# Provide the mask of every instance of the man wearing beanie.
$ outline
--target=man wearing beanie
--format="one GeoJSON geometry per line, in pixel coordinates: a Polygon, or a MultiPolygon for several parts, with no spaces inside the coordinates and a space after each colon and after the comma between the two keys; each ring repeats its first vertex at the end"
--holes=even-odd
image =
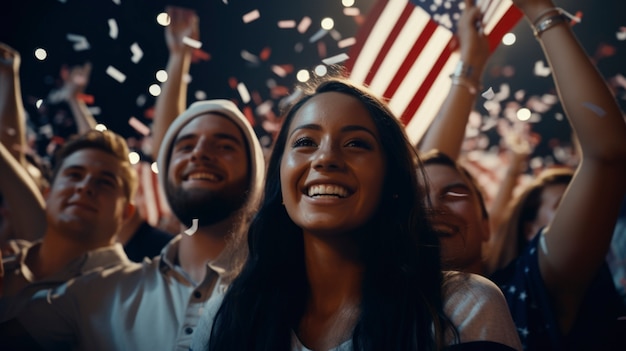
{"type": "Polygon", "coordinates": [[[186,226],[163,250],[160,256],[139,264],[132,264],[84,276],[54,289],[43,291],[35,295],[18,319],[19,323],[44,349],[135,350],[188,350],[197,322],[207,304],[216,293],[223,293],[236,274],[246,255],[245,235],[250,218],[260,201],[265,168],[262,150],[252,128],[244,116],[232,102],[225,100],[212,100],[194,103],[174,120],[166,132],[160,145],[158,157],[159,179],[174,214],[186,226]]]}

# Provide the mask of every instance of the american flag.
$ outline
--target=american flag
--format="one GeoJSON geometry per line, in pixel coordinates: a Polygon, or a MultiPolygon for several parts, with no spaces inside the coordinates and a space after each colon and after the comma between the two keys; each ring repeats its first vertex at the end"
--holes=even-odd
{"type": "MultiPolygon", "coordinates": [[[[460,57],[455,42],[456,23],[461,14],[465,0],[379,0],[372,8],[357,36],[357,42],[350,51],[348,60],[345,65],[351,80],[369,86],[372,91],[387,100],[391,109],[404,123],[411,142],[415,144],[422,136],[437,113],[447,94],[451,84],[449,77],[460,57]]],[[[511,0],[485,0],[476,2],[483,14],[483,21],[485,32],[489,39],[491,49],[495,50],[504,35],[513,28],[523,14],[514,6],[511,0]]]]}

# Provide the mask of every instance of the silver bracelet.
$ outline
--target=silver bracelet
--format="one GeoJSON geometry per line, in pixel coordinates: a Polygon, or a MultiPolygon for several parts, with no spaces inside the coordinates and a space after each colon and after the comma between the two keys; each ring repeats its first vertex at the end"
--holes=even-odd
{"type": "Polygon", "coordinates": [[[534,28],[533,34],[538,40],[542,33],[551,28],[559,24],[568,22],[569,18],[561,13],[548,17],[539,22],[534,28]]]}

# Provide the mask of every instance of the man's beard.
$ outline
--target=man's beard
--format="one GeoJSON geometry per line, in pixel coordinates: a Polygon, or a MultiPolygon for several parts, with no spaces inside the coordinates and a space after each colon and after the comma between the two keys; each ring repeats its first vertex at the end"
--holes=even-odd
{"type": "Polygon", "coordinates": [[[169,180],[166,186],[166,195],[171,209],[181,223],[188,227],[191,227],[193,219],[197,219],[200,227],[211,225],[220,222],[239,210],[243,207],[247,197],[245,191],[238,192],[225,190],[216,191],[201,189],[186,190],[181,187],[177,187],[169,180]]]}

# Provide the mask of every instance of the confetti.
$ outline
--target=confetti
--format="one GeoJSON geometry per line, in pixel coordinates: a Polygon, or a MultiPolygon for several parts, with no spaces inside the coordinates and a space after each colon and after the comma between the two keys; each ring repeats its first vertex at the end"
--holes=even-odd
{"type": "Polygon", "coordinates": [[[66,36],[67,40],[74,42],[73,50],[78,51],[88,50],[91,47],[85,36],[83,36],[76,34],[68,33],[66,36]]]}
{"type": "Polygon", "coordinates": [[[193,219],[192,222],[192,226],[183,232],[186,234],[190,236],[191,236],[196,233],[196,232],[198,228],[198,219],[193,219]]]}
{"type": "Polygon", "coordinates": [[[604,117],[606,114],[605,110],[598,106],[590,102],[583,102],[582,104],[583,106],[597,114],[600,117],[604,117]]]}
{"type": "Polygon", "coordinates": [[[336,41],[338,41],[342,39],[342,35],[335,29],[334,29],[329,32],[329,33],[332,38],[336,41]]]}
{"type": "Polygon", "coordinates": [[[284,78],[285,77],[288,75],[287,71],[283,68],[281,66],[273,65],[271,68],[272,72],[273,72],[277,75],[284,78]]]}
{"type": "Polygon", "coordinates": [[[135,129],[136,131],[145,136],[148,136],[150,133],[150,128],[140,121],[140,120],[133,116],[131,116],[131,117],[128,121],[129,125],[135,129]]]}
{"type": "Polygon", "coordinates": [[[312,21],[310,17],[306,16],[305,15],[298,25],[297,30],[301,33],[302,33],[306,32],[312,23],[312,21]]]}
{"type": "Polygon", "coordinates": [[[248,90],[244,83],[241,82],[237,84],[237,90],[241,98],[243,103],[246,104],[250,102],[250,95],[248,90]]]}
{"type": "Polygon", "coordinates": [[[109,30],[109,36],[114,39],[117,39],[119,32],[118,26],[116,20],[112,18],[108,20],[109,30]]]}
{"type": "Polygon", "coordinates": [[[348,8],[344,8],[343,13],[346,16],[354,17],[360,15],[360,10],[359,8],[349,7],[348,8]]]}
{"type": "Polygon", "coordinates": [[[283,20],[278,22],[278,27],[281,28],[285,29],[288,28],[295,28],[296,26],[296,21],[294,20],[283,20]]]}
{"type": "Polygon", "coordinates": [[[243,22],[245,23],[249,23],[254,21],[260,18],[260,13],[258,9],[256,9],[248,13],[243,16],[243,22]]]}
{"type": "Polygon", "coordinates": [[[482,97],[488,100],[490,100],[494,98],[495,96],[495,94],[492,88],[493,87],[489,87],[486,91],[481,94],[482,97]]]}
{"type": "Polygon", "coordinates": [[[120,5],[121,4],[121,0],[112,0],[114,4],[115,3],[116,5],[120,5]]]}
{"type": "Polygon", "coordinates": [[[111,77],[117,81],[121,83],[123,83],[126,79],[126,75],[124,74],[114,67],[109,65],[106,70],[106,73],[111,77]]]}
{"type": "Polygon", "coordinates": [[[534,69],[534,75],[542,77],[546,77],[550,75],[551,71],[550,67],[546,66],[542,60],[535,62],[534,69]]]}
{"type": "Polygon", "coordinates": [[[621,41],[622,41],[626,40],[626,27],[620,27],[618,32],[616,34],[616,38],[621,41]]]}
{"type": "Polygon", "coordinates": [[[322,60],[323,63],[327,65],[331,65],[339,63],[344,61],[348,59],[349,57],[347,54],[343,53],[336,55],[322,60]]]}
{"type": "Polygon", "coordinates": [[[132,44],[130,48],[132,54],[131,60],[133,63],[137,63],[141,60],[143,56],[143,52],[139,45],[136,42],[132,44]]]}
{"type": "Polygon", "coordinates": [[[185,36],[182,41],[183,41],[183,43],[191,47],[196,49],[200,49],[202,46],[202,42],[199,41],[185,36]]]}
{"type": "Polygon", "coordinates": [[[342,40],[338,42],[338,48],[342,48],[341,49],[349,47],[355,44],[356,44],[356,40],[354,37],[350,37],[342,40]]]}
{"type": "Polygon", "coordinates": [[[309,43],[313,43],[319,40],[325,36],[328,32],[328,31],[324,29],[321,29],[316,33],[309,39],[309,43]]]}
{"type": "Polygon", "coordinates": [[[256,64],[260,62],[259,58],[255,55],[246,50],[242,50],[241,53],[241,57],[245,60],[249,62],[254,63],[256,64]]]}

